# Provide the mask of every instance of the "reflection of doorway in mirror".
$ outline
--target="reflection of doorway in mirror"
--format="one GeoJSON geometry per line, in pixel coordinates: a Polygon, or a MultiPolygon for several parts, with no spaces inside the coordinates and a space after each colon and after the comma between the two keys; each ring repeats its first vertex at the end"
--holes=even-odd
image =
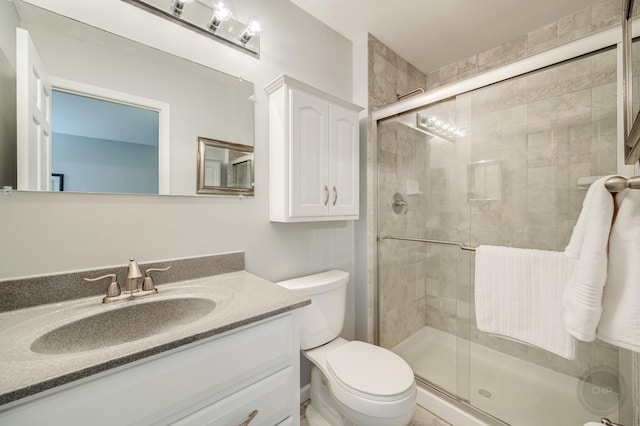
{"type": "Polygon", "coordinates": [[[80,94],[54,90],[52,98],[52,168],[66,176],[67,191],[82,192],[159,194],[159,152],[159,115],[157,111],[80,94]]]}
{"type": "Polygon", "coordinates": [[[56,171],[66,174],[65,191],[91,192],[169,194],[169,105],[161,102],[67,80],[51,77],[53,88],[52,121],[52,165],[56,171]]]}
{"type": "Polygon", "coordinates": [[[222,172],[221,161],[209,159],[205,159],[205,171],[204,176],[205,186],[213,186],[218,187],[222,186],[221,183],[221,176],[222,172]]]}

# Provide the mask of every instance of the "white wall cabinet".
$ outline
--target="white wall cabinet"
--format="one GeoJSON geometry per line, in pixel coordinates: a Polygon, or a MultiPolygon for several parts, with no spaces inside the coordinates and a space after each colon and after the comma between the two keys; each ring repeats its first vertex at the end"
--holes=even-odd
{"type": "Polygon", "coordinates": [[[294,315],[290,313],[245,327],[136,362],[130,365],[114,369],[36,396],[30,401],[0,411],[0,425],[123,425],[127,424],[144,425],[216,425],[225,426],[246,424],[271,426],[285,422],[299,425],[299,337],[294,315]]]}
{"type": "Polygon", "coordinates": [[[359,112],[362,108],[320,91],[287,76],[282,75],[267,86],[266,90],[269,95],[270,119],[270,220],[276,222],[296,222],[359,219],[359,112]]]}

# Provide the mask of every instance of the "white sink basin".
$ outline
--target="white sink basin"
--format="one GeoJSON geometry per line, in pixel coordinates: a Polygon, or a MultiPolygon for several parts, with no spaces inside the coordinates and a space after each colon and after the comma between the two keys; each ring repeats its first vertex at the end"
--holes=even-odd
{"type": "Polygon", "coordinates": [[[191,297],[181,298],[152,300],[147,303],[130,304],[122,301],[116,308],[91,315],[60,326],[37,338],[30,346],[31,351],[43,354],[68,354],[98,349],[134,341],[165,332],[173,328],[187,324],[200,319],[212,312],[216,306],[216,302],[212,299],[191,297]]]}
{"type": "Polygon", "coordinates": [[[196,333],[206,323],[219,316],[235,297],[235,293],[227,288],[211,285],[202,285],[198,282],[184,282],[161,286],[158,294],[102,305],[100,296],[41,306],[22,311],[5,313],[6,327],[0,330],[0,342],[12,342],[8,344],[0,344],[0,360],[40,360],[53,357],[77,357],[95,353],[97,357],[108,352],[112,355],[129,353],[175,340],[185,335],[196,333]]]}

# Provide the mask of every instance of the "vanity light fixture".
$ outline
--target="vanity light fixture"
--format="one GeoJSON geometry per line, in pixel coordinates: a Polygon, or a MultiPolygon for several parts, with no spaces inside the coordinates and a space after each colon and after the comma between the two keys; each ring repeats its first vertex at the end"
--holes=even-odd
{"type": "Polygon", "coordinates": [[[177,17],[180,17],[183,11],[185,5],[193,2],[195,0],[173,0],[171,1],[170,10],[171,14],[172,14],[177,17]]]}
{"type": "Polygon", "coordinates": [[[260,23],[255,17],[250,19],[247,25],[243,31],[239,34],[239,40],[242,44],[246,44],[251,38],[259,34],[262,29],[260,23]]]}
{"type": "Polygon", "coordinates": [[[221,1],[213,3],[213,13],[207,24],[208,29],[213,33],[217,32],[216,31],[222,23],[229,20],[232,15],[231,11],[225,3],[221,1]]]}
{"type": "Polygon", "coordinates": [[[210,38],[246,53],[256,58],[260,56],[260,35],[262,28],[256,17],[246,21],[238,20],[232,13],[228,2],[233,0],[120,0],[141,8],[155,15],[210,38]],[[189,13],[183,13],[189,3],[189,13]]]}
{"type": "Polygon", "coordinates": [[[453,125],[441,120],[434,116],[427,116],[427,117],[417,114],[417,122],[416,124],[418,128],[435,133],[437,135],[445,137],[447,139],[456,137],[460,137],[460,138],[465,136],[465,132],[453,125]]]}

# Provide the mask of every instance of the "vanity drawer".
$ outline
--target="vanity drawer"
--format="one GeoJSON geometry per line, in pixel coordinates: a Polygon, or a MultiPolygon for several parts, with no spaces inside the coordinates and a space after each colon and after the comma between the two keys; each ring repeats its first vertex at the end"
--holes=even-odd
{"type": "MultiPolygon", "coordinates": [[[[24,425],[45,424],[86,425],[89,418],[92,425],[108,425],[121,424],[154,425],[170,424],[217,402],[295,364],[293,357],[299,354],[295,346],[293,315],[287,314],[274,319],[265,321],[213,338],[208,339],[122,367],[105,372],[82,381],[59,388],[39,398],[0,413],[0,424],[24,425]]],[[[293,392],[284,392],[291,400],[293,392]]]]}
{"type": "Polygon", "coordinates": [[[287,368],[252,385],[175,423],[176,426],[197,426],[204,425],[221,426],[240,425],[251,417],[250,426],[256,426],[262,425],[269,426],[279,424],[290,416],[293,408],[294,402],[291,397],[290,390],[294,384],[294,375],[292,366],[287,368]]]}

